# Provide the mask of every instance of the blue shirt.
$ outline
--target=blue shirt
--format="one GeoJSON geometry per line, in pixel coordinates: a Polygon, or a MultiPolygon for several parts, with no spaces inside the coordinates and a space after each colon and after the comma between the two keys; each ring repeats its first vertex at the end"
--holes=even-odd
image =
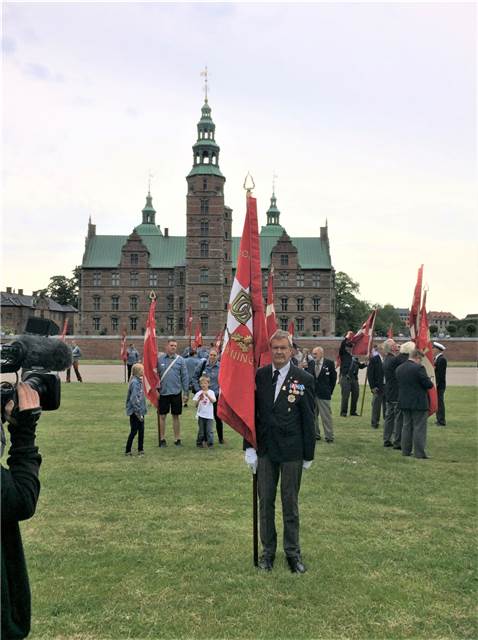
{"type": "Polygon", "coordinates": [[[128,391],[126,401],[126,415],[131,416],[129,415],[135,414],[144,416],[147,412],[146,404],[143,387],[142,379],[135,376],[131,378],[128,388],[128,391]]]}
{"type": "Polygon", "coordinates": [[[197,367],[194,374],[193,383],[193,387],[196,392],[200,389],[199,383],[199,379],[202,375],[209,377],[209,387],[215,394],[217,399],[219,394],[219,384],[218,380],[220,365],[218,360],[213,366],[208,360],[206,361],[203,359],[197,367]]]}
{"type": "Polygon", "coordinates": [[[139,362],[139,355],[138,351],[134,348],[129,347],[127,350],[127,363],[128,365],[132,365],[138,362],[139,362]]]}
{"type": "Polygon", "coordinates": [[[189,379],[184,357],[178,355],[170,356],[164,354],[158,358],[158,372],[160,379],[160,395],[176,395],[182,392],[187,393],[189,385],[189,379]],[[173,360],[174,362],[167,373],[163,380],[164,374],[173,360]]]}
{"type": "Polygon", "coordinates": [[[201,360],[196,354],[195,356],[191,356],[186,358],[185,361],[188,373],[189,381],[192,381],[196,369],[201,360]]]}

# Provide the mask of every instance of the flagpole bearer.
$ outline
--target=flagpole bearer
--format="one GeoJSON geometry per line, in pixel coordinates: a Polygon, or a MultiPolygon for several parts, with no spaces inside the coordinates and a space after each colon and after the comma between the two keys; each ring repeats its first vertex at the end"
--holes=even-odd
{"type": "MultiPolygon", "coordinates": [[[[370,329],[369,339],[367,351],[367,360],[370,360],[371,347],[373,339],[373,335],[374,329],[377,313],[378,308],[375,308],[375,313],[373,319],[372,325],[370,329]]],[[[367,375],[366,373],[363,388],[362,398],[360,412],[360,416],[362,418],[364,405],[366,388],[367,384],[367,375]]]]}

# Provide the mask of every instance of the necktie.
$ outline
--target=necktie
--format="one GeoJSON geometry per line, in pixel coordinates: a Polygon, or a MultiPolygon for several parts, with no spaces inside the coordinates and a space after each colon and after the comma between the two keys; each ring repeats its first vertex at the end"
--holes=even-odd
{"type": "Polygon", "coordinates": [[[272,382],[273,397],[275,398],[276,387],[279,375],[279,370],[276,369],[273,373],[272,382]]]}
{"type": "Polygon", "coordinates": [[[322,361],[316,361],[315,368],[315,373],[316,377],[319,377],[322,367],[322,361]]]}

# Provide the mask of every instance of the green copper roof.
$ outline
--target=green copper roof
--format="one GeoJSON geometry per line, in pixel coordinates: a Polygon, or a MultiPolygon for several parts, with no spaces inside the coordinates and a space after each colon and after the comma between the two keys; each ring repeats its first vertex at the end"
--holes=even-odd
{"type": "Polygon", "coordinates": [[[190,172],[187,177],[198,175],[214,175],[219,177],[224,178],[224,176],[217,165],[205,164],[199,164],[193,166],[190,172]]]}
{"type": "Polygon", "coordinates": [[[161,236],[162,234],[160,227],[150,223],[143,223],[134,228],[139,235],[144,236],[152,235],[155,236],[161,236]]]}
{"type": "Polygon", "coordinates": [[[261,227],[260,235],[261,237],[266,236],[280,237],[284,233],[285,229],[280,225],[273,224],[269,224],[261,227]]]}
{"type": "MultiPolygon", "coordinates": [[[[146,235],[138,231],[150,254],[150,268],[171,268],[179,266],[185,266],[186,244],[186,238],[172,236],[166,237],[162,235],[146,235]]],[[[94,236],[88,242],[83,261],[82,266],[86,268],[111,268],[118,267],[121,259],[121,249],[127,240],[127,236],[94,236]]],[[[291,238],[292,244],[298,249],[298,260],[302,269],[331,269],[331,262],[327,244],[318,238],[291,238]]],[[[270,261],[270,254],[278,239],[277,235],[271,236],[260,235],[261,251],[261,267],[266,269],[270,261]]],[[[232,238],[232,262],[234,269],[237,263],[237,256],[240,242],[240,238],[232,238]]],[[[138,229],[145,225],[139,225],[138,229]]]]}

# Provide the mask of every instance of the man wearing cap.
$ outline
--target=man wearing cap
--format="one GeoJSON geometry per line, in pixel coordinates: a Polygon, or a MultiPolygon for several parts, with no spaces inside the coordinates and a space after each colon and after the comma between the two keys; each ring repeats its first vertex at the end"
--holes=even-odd
{"type": "Polygon", "coordinates": [[[435,354],[435,376],[438,400],[438,406],[436,414],[436,424],[439,426],[446,426],[445,411],[444,396],[446,388],[446,377],[447,361],[444,355],[445,348],[440,342],[433,342],[433,350],[435,354]]]}

